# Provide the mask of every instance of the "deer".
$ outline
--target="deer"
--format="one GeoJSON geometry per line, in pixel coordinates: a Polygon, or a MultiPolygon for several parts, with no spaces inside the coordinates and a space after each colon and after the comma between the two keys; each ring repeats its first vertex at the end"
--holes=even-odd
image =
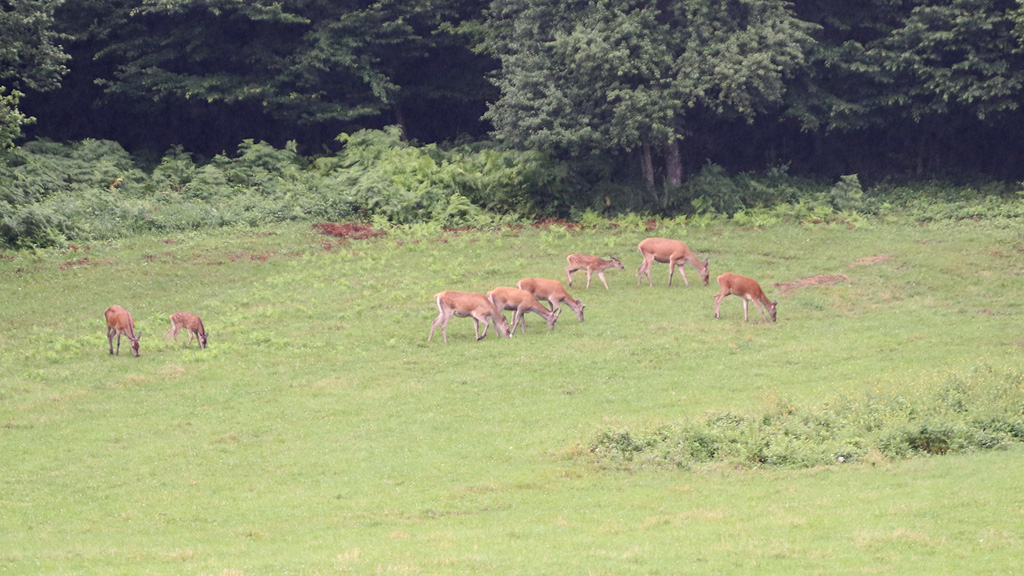
{"type": "Polygon", "coordinates": [[[715,318],[720,319],[720,303],[727,295],[737,295],[743,299],[744,315],[744,321],[748,322],[748,302],[753,302],[761,312],[767,323],[769,314],[773,323],[777,321],[777,301],[770,301],[756,281],[748,277],[731,273],[725,273],[717,277],[720,288],[720,293],[714,297],[715,307],[715,318]],[[767,308],[767,315],[764,309],[767,308]]]}
{"type": "Polygon", "coordinates": [[[638,287],[642,282],[642,278],[645,274],[651,286],[653,286],[650,274],[652,262],[668,263],[670,267],[669,286],[671,286],[674,273],[677,266],[687,286],[688,282],[683,265],[688,263],[697,268],[705,286],[709,283],[708,259],[706,257],[703,262],[681,241],[662,238],[648,238],[638,243],[638,248],[643,257],[643,261],[638,270],[638,287]]]}
{"type": "Polygon", "coordinates": [[[605,260],[599,257],[595,256],[580,254],[571,254],[567,256],[567,261],[569,265],[566,269],[569,286],[573,286],[573,279],[572,274],[578,270],[585,269],[587,274],[587,283],[586,287],[588,290],[591,282],[592,273],[596,272],[607,290],[609,288],[604,275],[604,271],[609,268],[616,268],[624,270],[624,267],[618,259],[613,256],[609,256],[610,260],[605,260]]]}
{"type": "Polygon", "coordinates": [[[196,315],[184,312],[177,312],[169,316],[172,326],[165,336],[165,341],[172,336],[176,344],[177,342],[177,336],[182,327],[189,333],[189,342],[184,346],[189,347],[194,339],[198,340],[199,349],[206,349],[208,340],[209,333],[205,331],[201,318],[196,315]]]}
{"type": "Polygon", "coordinates": [[[472,317],[474,321],[474,330],[478,341],[486,336],[488,328],[488,320],[492,323],[501,337],[510,338],[510,331],[507,321],[494,304],[484,294],[454,291],[443,291],[434,295],[439,313],[432,325],[428,341],[431,341],[436,328],[441,325],[444,342],[447,343],[447,326],[452,316],[463,317],[472,317]],[[483,334],[478,330],[481,321],[484,325],[483,334]]]}
{"type": "Polygon", "coordinates": [[[139,351],[139,342],[142,332],[135,333],[133,318],[130,313],[119,305],[112,305],[105,312],[107,327],[108,342],[110,347],[110,355],[119,355],[119,351],[121,335],[125,335],[130,342],[132,352],[137,359],[140,356],[139,351]],[[117,337],[117,352],[115,353],[113,342],[115,334],[117,337]]]}
{"type": "Polygon", "coordinates": [[[517,287],[530,293],[538,300],[547,301],[551,306],[552,313],[557,310],[556,314],[560,316],[563,303],[569,306],[575,313],[580,322],[584,321],[584,306],[580,300],[573,299],[559,281],[537,278],[524,278],[517,283],[517,287]]]}
{"type": "Polygon", "coordinates": [[[531,293],[517,288],[505,287],[500,287],[489,291],[486,295],[499,311],[514,310],[511,333],[514,337],[518,325],[522,328],[523,335],[525,332],[525,323],[524,316],[526,312],[534,312],[546,320],[549,329],[553,330],[558,315],[541,305],[531,293]]]}

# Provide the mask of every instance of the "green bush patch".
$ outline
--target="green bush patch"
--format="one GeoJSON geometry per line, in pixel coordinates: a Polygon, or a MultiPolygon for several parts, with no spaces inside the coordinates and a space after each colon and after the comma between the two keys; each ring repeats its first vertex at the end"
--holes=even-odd
{"type": "Polygon", "coordinates": [[[881,458],[896,459],[993,449],[1024,440],[1024,379],[1019,372],[997,372],[987,368],[976,368],[969,372],[940,376],[931,381],[846,397],[837,397],[821,405],[803,405],[774,399],[760,412],[747,414],[711,413],[700,420],[668,424],[640,431],[606,429],[598,433],[586,451],[600,462],[625,467],[648,466],[686,469],[717,464],[748,468],[770,466],[795,468],[845,464],[881,458]]]}

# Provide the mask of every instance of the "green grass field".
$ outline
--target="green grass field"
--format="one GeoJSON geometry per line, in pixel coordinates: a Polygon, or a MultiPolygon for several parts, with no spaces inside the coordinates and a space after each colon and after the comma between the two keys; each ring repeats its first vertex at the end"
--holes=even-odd
{"type": "Polygon", "coordinates": [[[341,241],[300,225],[141,237],[53,252],[0,252],[0,350],[0,574],[132,574],[258,575],[295,574],[1011,574],[1024,572],[1024,451],[1019,447],[899,460],[880,458],[813,468],[737,467],[725,462],[687,470],[613,464],[591,455],[587,446],[604,430],[637,430],[702,417],[710,411],[753,412],[784,401],[810,403],[877,390],[916,388],[982,371],[1016,375],[1024,358],[1024,224],[964,222],[926,226],[876,224],[865,227],[779,225],[762,231],[717,224],[703,229],[668,223],[653,233],[624,228],[447,233],[416,229],[369,240],[341,241]],[[573,252],[618,256],[627,269],[607,272],[610,291],[579,273],[571,292],[587,306],[583,324],[568,309],[551,332],[537,315],[527,315],[527,335],[474,341],[471,320],[453,318],[447,344],[426,339],[437,311],[431,295],[445,289],[485,292],[531,275],[564,280],[565,255],[573,252]],[[679,238],[711,263],[711,286],[702,286],[692,267],[669,288],[667,265],[654,265],[655,287],[637,286],[638,241],[649,235],[679,238]],[[714,277],[728,271],[755,277],[778,304],[778,324],[744,322],[739,298],[724,300],[721,321],[713,318],[714,277]],[[142,334],[141,358],[108,355],[103,310],[115,302],[131,311],[142,334]],[[206,351],[163,342],[171,312],[199,313],[211,334],[206,351]],[[842,274],[848,281],[814,284],[805,278],[842,274]],[[777,283],[808,283],[783,292],[777,283]]]}

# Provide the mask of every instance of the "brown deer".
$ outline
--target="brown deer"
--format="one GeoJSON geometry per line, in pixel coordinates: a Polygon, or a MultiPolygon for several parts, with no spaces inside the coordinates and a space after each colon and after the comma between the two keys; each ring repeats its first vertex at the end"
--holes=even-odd
{"type": "Polygon", "coordinates": [[[553,330],[558,315],[541,305],[531,293],[517,288],[505,287],[500,287],[489,291],[486,295],[499,311],[508,310],[514,310],[513,321],[511,328],[511,335],[515,334],[517,327],[521,325],[523,334],[525,334],[525,323],[524,316],[526,312],[533,312],[541,316],[547,322],[548,328],[553,330]]]}
{"type": "Polygon", "coordinates": [[[182,327],[189,333],[189,340],[185,347],[190,346],[194,338],[197,340],[200,349],[206,349],[208,340],[209,333],[205,331],[201,318],[196,315],[184,312],[177,312],[169,316],[172,326],[165,336],[165,341],[172,336],[176,344],[177,342],[177,336],[182,327]]]}
{"type": "Polygon", "coordinates": [[[517,287],[530,293],[538,300],[547,301],[551,306],[553,311],[557,310],[556,314],[560,315],[562,303],[568,305],[575,313],[580,322],[584,321],[584,306],[579,300],[573,299],[559,282],[554,280],[535,278],[524,278],[517,283],[517,287]]]}
{"type": "Polygon", "coordinates": [[[108,340],[111,355],[119,355],[120,340],[123,333],[129,340],[134,357],[139,357],[139,341],[141,337],[141,331],[136,333],[134,327],[133,319],[130,313],[119,305],[112,305],[105,312],[108,340]],[[115,352],[113,344],[113,339],[116,334],[117,338],[117,352],[115,352]]]}
{"type": "Polygon", "coordinates": [[[436,328],[441,325],[444,342],[448,343],[446,331],[448,323],[453,315],[459,317],[472,317],[477,340],[485,338],[488,327],[488,321],[494,324],[495,329],[501,337],[510,338],[510,331],[507,321],[491,301],[483,294],[453,291],[442,291],[434,296],[439,312],[438,316],[433,322],[428,341],[430,341],[436,328]],[[483,334],[479,330],[480,322],[484,323],[483,334]]]}
{"type": "Polygon", "coordinates": [[[608,285],[604,276],[604,270],[611,268],[625,269],[618,259],[609,255],[610,260],[604,260],[600,257],[581,254],[571,254],[567,256],[567,261],[569,265],[566,270],[570,288],[573,283],[572,273],[585,268],[587,275],[587,283],[586,287],[588,290],[591,282],[592,273],[596,272],[607,290],[608,285]]]}
{"type": "Polygon", "coordinates": [[[638,269],[638,286],[642,281],[642,276],[646,275],[651,286],[653,286],[650,274],[652,262],[668,263],[670,267],[669,286],[671,285],[675,269],[677,266],[687,286],[688,282],[683,265],[688,263],[697,268],[705,285],[709,283],[708,258],[702,262],[683,242],[664,238],[648,238],[638,243],[638,248],[643,257],[643,262],[638,269]]]}
{"type": "Polygon", "coordinates": [[[744,315],[744,322],[748,321],[748,302],[753,302],[761,312],[766,322],[768,317],[765,312],[766,307],[772,322],[777,322],[777,301],[770,301],[756,281],[748,277],[730,273],[725,273],[717,277],[721,292],[714,298],[715,304],[715,319],[721,318],[719,311],[721,302],[727,295],[737,295],[743,299],[744,315]]]}

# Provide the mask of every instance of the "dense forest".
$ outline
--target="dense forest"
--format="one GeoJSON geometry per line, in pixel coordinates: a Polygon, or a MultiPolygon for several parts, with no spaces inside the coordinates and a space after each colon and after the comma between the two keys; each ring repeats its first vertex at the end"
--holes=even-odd
{"type": "Polygon", "coordinates": [[[467,146],[538,154],[566,171],[555,177],[579,187],[626,185],[642,190],[652,208],[666,208],[665,195],[711,167],[732,175],[767,171],[831,182],[851,173],[870,183],[902,178],[1015,182],[1024,176],[1024,3],[1013,0],[617,0],[0,0],[0,147],[7,155],[33,142],[112,141],[150,168],[186,153],[197,165],[262,144],[310,159],[338,154],[352,133],[395,128],[402,143],[440,147],[426,156],[467,146]]]}

